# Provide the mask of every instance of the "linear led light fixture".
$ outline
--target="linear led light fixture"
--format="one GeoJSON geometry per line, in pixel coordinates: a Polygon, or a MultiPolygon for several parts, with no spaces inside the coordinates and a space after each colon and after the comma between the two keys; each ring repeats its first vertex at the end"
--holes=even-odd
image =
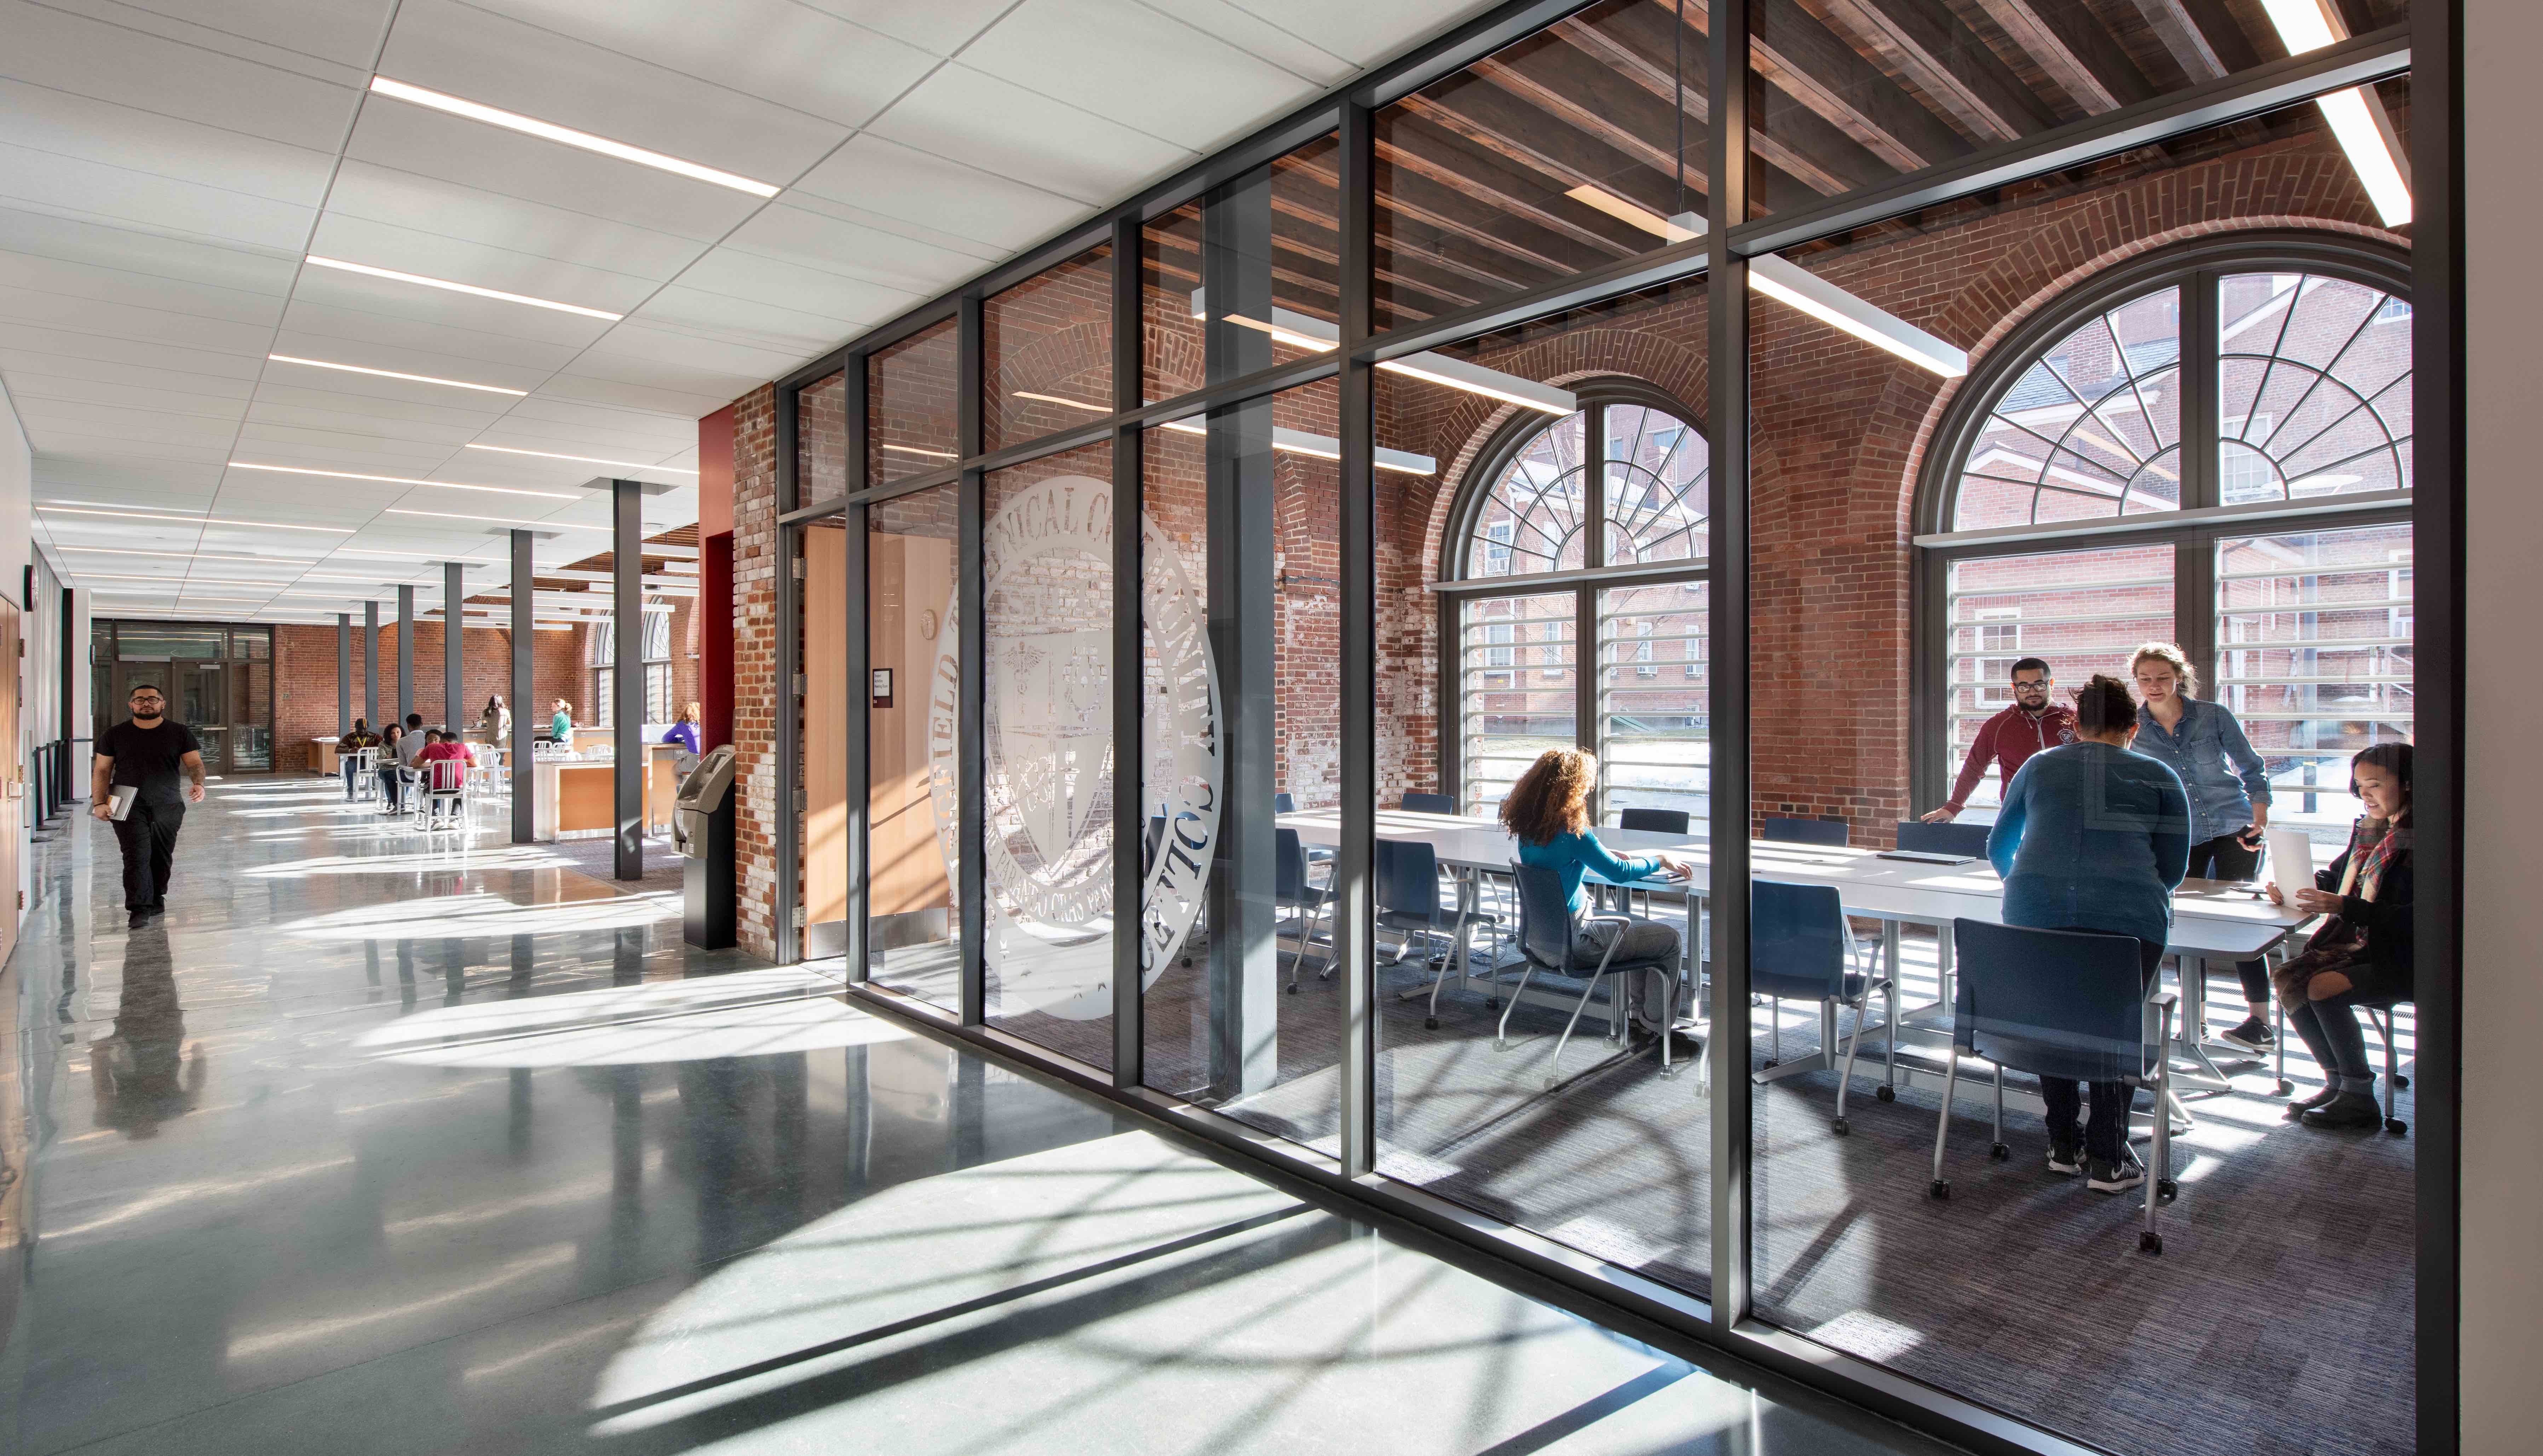
{"type": "MultiPolygon", "coordinates": [[[[1330,437],[1274,425],[1271,445],[1274,451],[1300,454],[1338,462],[1341,458],[1340,442],[1330,437]]],[[[1427,476],[1436,473],[1436,462],[1432,457],[1382,447],[1375,449],[1375,469],[1427,476]]],[[[1181,433],[1200,435],[1206,433],[1206,426],[1193,419],[1165,422],[1161,427],[1181,433]]]]}
{"type": "Polygon", "coordinates": [[[227,468],[441,488],[573,500],[587,498],[583,494],[549,492],[490,486],[265,464],[232,460],[227,463],[227,468]]]}
{"type": "Polygon", "coordinates": [[[56,549],[66,552],[205,561],[209,562],[262,564],[279,567],[311,565],[322,558],[316,557],[279,557],[248,553],[193,552],[171,552],[81,546],[64,546],[56,549]]]}
{"type": "Polygon", "coordinates": [[[743,192],[764,198],[777,196],[781,188],[740,176],[391,79],[374,74],[368,87],[372,92],[589,151],[743,192]]]}
{"type": "MultiPolygon", "coordinates": [[[[1781,258],[1767,254],[1749,259],[1750,290],[1775,299],[1944,378],[1964,377],[1969,368],[1965,351],[1781,258]]],[[[1667,219],[1596,188],[1576,188],[1569,195],[1673,243],[1703,236],[1707,227],[1701,215],[1685,211],[1667,219]]]]}
{"type": "Polygon", "coordinates": [[[353,528],[336,528],[147,512],[46,506],[39,513],[45,514],[65,513],[166,521],[202,525],[218,525],[320,532],[335,534],[354,534],[353,528]]]}
{"type": "Polygon", "coordinates": [[[474,285],[453,280],[442,279],[314,255],[304,255],[304,262],[312,266],[466,294],[616,322],[625,318],[623,314],[474,285]]]}
{"type": "MultiPolygon", "coordinates": [[[[952,461],[961,457],[955,452],[912,446],[886,443],[879,446],[883,451],[912,455],[924,458],[952,461]]],[[[1074,404],[1073,400],[1061,402],[1074,404]]]]}
{"type": "MultiPolygon", "coordinates": [[[[1569,415],[1580,408],[1574,393],[1430,351],[1425,351],[1377,363],[1377,368],[1555,415],[1569,415]]],[[[1241,315],[1226,315],[1226,322],[1263,332],[1277,341],[1318,351],[1329,351],[1339,345],[1339,326],[1286,308],[1273,307],[1269,322],[1241,315]]],[[[1205,289],[1195,289],[1191,296],[1193,317],[1206,318],[1205,289]]]]}
{"type": "Polygon", "coordinates": [[[458,555],[446,552],[430,553],[341,547],[330,555],[376,557],[432,561],[456,561],[499,564],[504,559],[497,557],[458,555]]]}
{"type": "Polygon", "coordinates": [[[545,520],[523,520],[457,513],[391,507],[384,513],[391,514],[455,519],[500,525],[546,529],[565,528],[608,532],[615,528],[608,525],[595,525],[545,520]]]}
{"type": "MultiPolygon", "coordinates": [[[[103,580],[143,581],[170,584],[179,584],[166,577],[157,575],[77,571],[71,575],[83,580],[103,580]]],[[[267,580],[252,578],[201,578],[201,584],[221,586],[284,586],[292,583],[287,580],[267,580]]]]}
{"type": "MultiPolygon", "coordinates": [[[[2381,100],[2365,87],[2352,87],[2317,98],[2317,107],[2387,227],[2410,223],[2414,207],[2406,154],[2381,100]]],[[[2348,37],[2348,27],[2324,0],[2260,0],[2291,57],[2326,47],[2348,37]]]]}
{"type": "Polygon", "coordinates": [[[304,366],[492,393],[514,397],[526,397],[527,391],[484,384],[397,371],[380,369],[304,357],[269,353],[269,360],[304,366]]]}
{"type": "Polygon", "coordinates": [[[689,475],[700,474],[696,469],[621,461],[471,442],[464,445],[467,449],[603,465],[628,469],[651,470],[689,475]]]}

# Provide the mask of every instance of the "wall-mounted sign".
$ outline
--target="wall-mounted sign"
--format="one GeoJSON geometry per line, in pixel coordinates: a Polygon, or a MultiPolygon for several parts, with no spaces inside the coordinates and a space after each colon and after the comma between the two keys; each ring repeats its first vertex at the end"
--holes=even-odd
{"type": "Polygon", "coordinates": [[[872,669],[872,707],[878,709],[887,709],[892,706],[893,694],[893,669],[887,667],[872,669]]]}

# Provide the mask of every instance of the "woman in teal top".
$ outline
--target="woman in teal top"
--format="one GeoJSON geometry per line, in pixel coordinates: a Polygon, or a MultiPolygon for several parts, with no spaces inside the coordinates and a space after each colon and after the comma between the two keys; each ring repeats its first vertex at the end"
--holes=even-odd
{"type": "MultiPolygon", "coordinates": [[[[1684,881],[1693,873],[1688,863],[1667,855],[1618,856],[1601,843],[1590,826],[1586,801],[1597,770],[1591,755],[1574,748],[1546,750],[1522,776],[1502,805],[1500,819],[1517,840],[1520,863],[1556,869],[1566,891],[1569,908],[1576,917],[1589,907],[1583,877],[1592,871],[1609,881],[1623,883],[1657,876],[1684,881]]],[[[1682,940],[1676,927],[1636,916],[1624,924],[1600,921],[1581,928],[1572,955],[1595,962],[1612,948],[1620,961],[1676,959],[1682,940]]],[[[1650,1011],[1662,1004],[1655,977],[1644,998],[1650,1011]]]]}
{"type": "Polygon", "coordinates": [[[561,748],[571,748],[573,728],[570,704],[565,700],[556,700],[551,727],[551,738],[561,748]]]}

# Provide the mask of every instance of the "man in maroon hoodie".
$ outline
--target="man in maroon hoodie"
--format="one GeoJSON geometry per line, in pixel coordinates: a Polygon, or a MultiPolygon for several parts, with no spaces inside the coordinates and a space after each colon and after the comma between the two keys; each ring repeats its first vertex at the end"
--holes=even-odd
{"type": "Polygon", "coordinates": [[[1957,817],[1991,763],[2000,766],[2000,784],[2009,784],[2019,768],[2032,754],[2075,740],[2076,720],[2070,708],[2050,702],[2052,678],[2046,661],[2033,655],[2014,662],[2010,679],[2016,703],[1984,721],[1962,768],[1950,799],[1940,807],[1921,816],[1924,822],[1945,822],[1957,817]]]}

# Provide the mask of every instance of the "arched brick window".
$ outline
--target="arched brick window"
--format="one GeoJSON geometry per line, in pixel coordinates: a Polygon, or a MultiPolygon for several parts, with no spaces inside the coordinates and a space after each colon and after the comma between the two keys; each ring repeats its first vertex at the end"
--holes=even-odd
{"type": "Polygon", "coordinates": [[[1605,379],[1575,384],[1582,408],[1567,416],[1510,419],[1486,444],[1443,541],[1442,621],[1444,695],[1455,719],[1443,766],[1467,811],[1490,812],[1530,761],[1550,746],[1584,746],[1601,760],[1601,818],[1629,806],[1676,808],[1702,818],[1707,776],[1706,546],[1709,445],[1686,409],[1641,380],[1605,379]],[[1585,638],[1592,646],[1591,671],[1579,671],[1578,647],[1585,638]]]}
{"type": "MultiPolygon", "coordinates": [[[[2130,650],[2149,639],[2181,642],[2215,698],[2234,710],[2271,768],[2274,820],[2306,822],[2333,838],[2355,812],[2342,760],[2369,742],[2408,738],[2413,728],[2411,570],[2411,317],[2407,259],[2346,236],[2278,234],[2187,244],[2132,262],[2045,308],[1983,360],[1939,433],[1919,504],[1926,603],[1920,671],[1929,685],[1916,769],[1919,804],[1942,802],[1981,722],[2008,705],[2011,662],[2041,656],[2068,692],[2096,670],[2123,676],[2130,650]]],[[[1997,801],[1991,774],[1969,801],[1981,811],[1997,801]]]]}

